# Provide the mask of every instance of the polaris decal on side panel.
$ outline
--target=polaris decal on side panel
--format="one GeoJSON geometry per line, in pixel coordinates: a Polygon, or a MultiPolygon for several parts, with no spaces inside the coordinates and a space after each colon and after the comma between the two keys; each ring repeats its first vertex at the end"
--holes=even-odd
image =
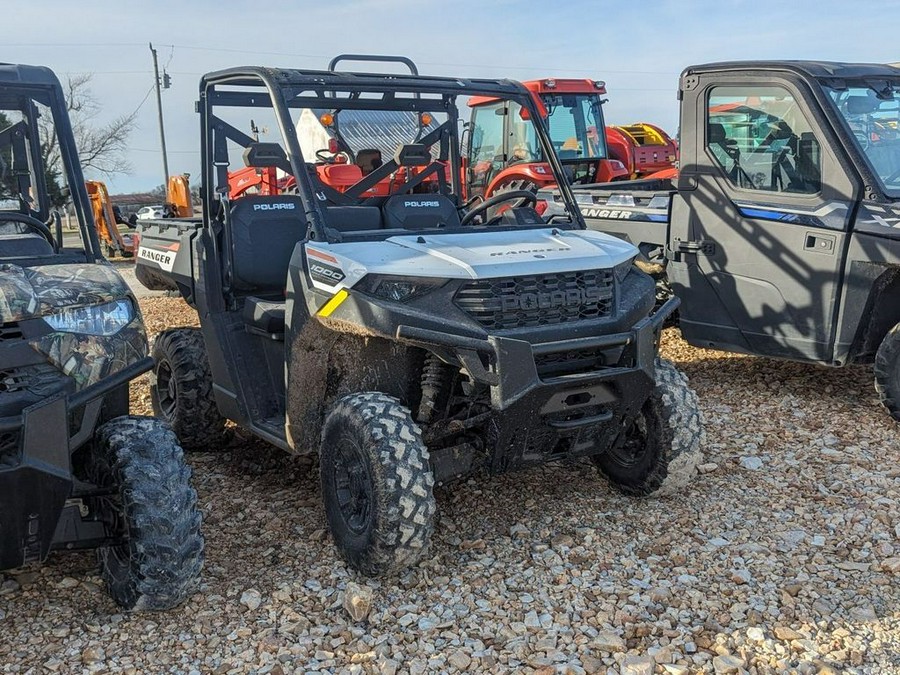
{"type": "Polygon", "coordinates": [[[145,260],[156,263],[163,271],[171,272],[173,268],[176,256],[180,246],[177,242],[163,250],[156,249],[143,246],[139,246],[138,253],[138,257],[145,260]]]}

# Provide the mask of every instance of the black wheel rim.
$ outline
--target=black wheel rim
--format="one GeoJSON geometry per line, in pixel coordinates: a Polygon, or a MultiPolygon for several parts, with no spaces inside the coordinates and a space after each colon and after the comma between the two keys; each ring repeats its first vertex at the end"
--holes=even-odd
{"type": "Polygon", "coordinates": [[[642,463],[649,451],[649,436],[647,420],[643,412],[640,412],[634,419],[624,434],[623,441],[609,450],[608,455],[614,462],[624,468],[630,468],[642,463]]]}
{"type": "Polygon", "coordinates": [[[158,394],[158,400],[161,411],[168,420],[171,420],[174,416],[177,405],[177,383],[168,361],[162,360],[158,362],[156,376],[156,387],[158,394]]]}
{"type": "Polygon", "coordinates": [[[334,458],[332,475],[335,494],[341,515],[348,528],[355,534],[362,534],[369,526],[372,515],[374,496],[371,476],[363,452],[354,439],[344,436],[338,443],[334,458]]]}

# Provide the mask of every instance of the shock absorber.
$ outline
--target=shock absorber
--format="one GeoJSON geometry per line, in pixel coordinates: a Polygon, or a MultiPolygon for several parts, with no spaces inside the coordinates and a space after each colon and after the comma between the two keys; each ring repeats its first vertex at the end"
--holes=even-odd
{"type": "Polygon", "coordinates": [[[421,399],[418,409],[417,420],[422,423],[432,422],[440,412],[439,408],[445,400],[446,394],[450,380],[450,368],[433,353],[428,353],[423,364],[421,379],[421,399]]]}

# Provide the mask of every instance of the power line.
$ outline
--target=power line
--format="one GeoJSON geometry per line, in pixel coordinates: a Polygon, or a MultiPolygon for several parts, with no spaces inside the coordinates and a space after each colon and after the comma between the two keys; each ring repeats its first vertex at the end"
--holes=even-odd
{"type": "MultiPolygon", "coordinates": [[[[230,48],[208,47],[193,45],[184,45],[166,44],[168,47],[201,51],[260,55],[285,56],[318,59],[327,59],[331,57],[320,54],[251,50],[245,50],[230,48]]],[[[599,69],[604,73],[631,74],[664,75],[669,76],[679,74],[674,71],[648,71],[599,69]]],[[[437,62],[419,61],[424,65],[451,67],[462,67],[483,68],[485,64],[437,62]]],[[[527,66],[498,66],[504,70],[536,71],[545,72],[549,69],[545,67],[527,66]]],[[[552,68],[552,72],[571,72],[584,73],[587,69],[566,69],[552,68]]]]}
{"type": "MultiPolygon", "coordinates": [[[[200,151],[199,148],[196,150],[175,150],[167,149],[167,153],[190,154],[199,154],[200,151]]],[[[142,148],[128,147],[129,151],[142,152],[155,153],[159,153],[159,149],[148,149],[142,148]]]]}
{"type": "MultiPolygon", "coordinates": [[[[247,50],[219,47],[208,47],[195,45],[161,44],[163,46],[188,50],[255,55],[294,57],[314,59],[328,59],[332,57],[324,55],[294,52],[247,50]]],[[[104,48],[135,47],[134,43],[6,43],[6,46],[23,47],[44,47],[53,48],[76,47],[100,47],[104,48]]],[[[584,69],[548,68],[544,66],[517,66],[504,65],[493,67],[505,70],[539,72],[562,72],[582,74],[590,70],[584,69]]],[[[677,76],[679,72],[673,71],[629,70],[600,68],[596,69],[603,74],[610,73],[629,75],[654,75],[677,76]]],[[[485,64],[440,62],[420,61],[424,65],[447,67],[474,68],[483,68],[485,64]]]]}

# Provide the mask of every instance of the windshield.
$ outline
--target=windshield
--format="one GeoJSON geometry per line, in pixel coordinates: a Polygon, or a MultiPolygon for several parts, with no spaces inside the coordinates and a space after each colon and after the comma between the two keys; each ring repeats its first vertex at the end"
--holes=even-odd
{"type": "MultiPolygon", "coordinates": [[[[34,234],[34,227],[23,221],[22,216],[44,224],[53,223],[53,212],[65,213],[64,209],[71,204],[67,182],[66,164],[69,160],[68,147],[61,144],[54,115],[55,92],[42,87],[16,86],[5,84],[0,86],[0,235],[34,234]]],[[[70,252],[84,248],[81,228],[75,226],[65,229],[61,245],[70,252]]]]}
{"type": "Polygon", "coordinates": [[[900,198],[900,81],[850,83],[842,88],[825,86],[825,91],[830,97],[859,149],[865,157],[872,171],[876,175],[885,194],[890,197],[900,198]]]}
{"type": "Polygon", "coordinates": [[[555,151],[562,161],[570,160],[601,159],[607,156],[605,133],[600,97],[595,94],[543,94],[541,97],[548,111],[547,126],[555,151]]]}

